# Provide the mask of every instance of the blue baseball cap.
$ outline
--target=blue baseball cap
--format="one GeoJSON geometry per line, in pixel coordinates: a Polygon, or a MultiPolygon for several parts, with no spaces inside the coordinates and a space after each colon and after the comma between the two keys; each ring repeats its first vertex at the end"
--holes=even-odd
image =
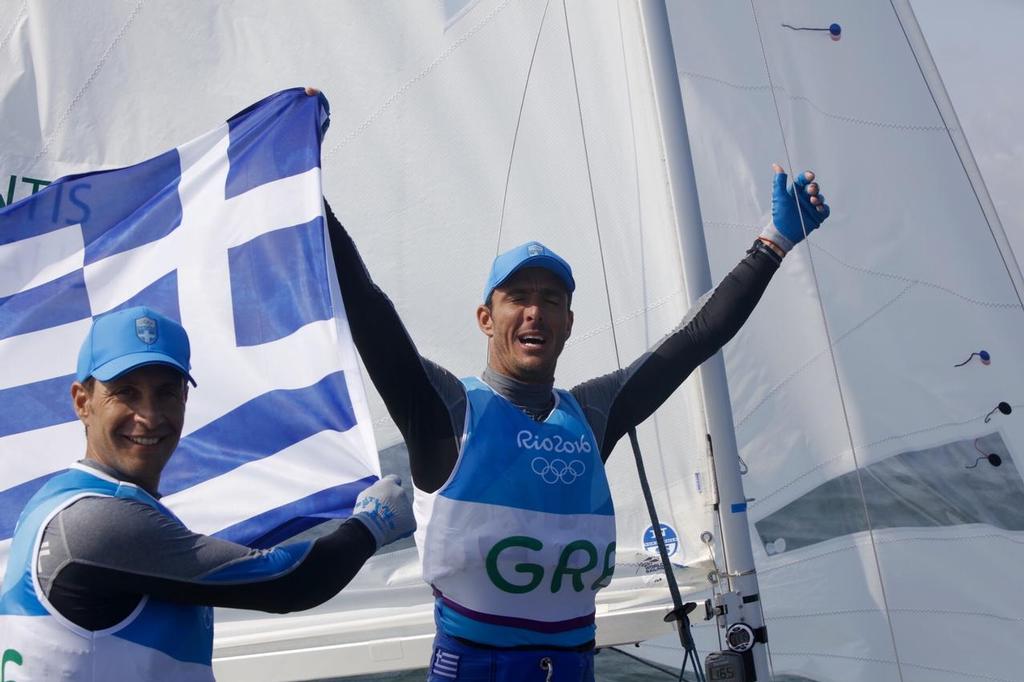
{"type": "Polygon", "coordinates": [[[92,376],[101,381],[109,381],[142,366],[157,364],[165,365],[178,369],[195,387],[196,383],[189,373],[190,363],[190,343],[185,329],[177,322],[148,307],[138,306],[105,314],[95,319],[89,332],[80,349],[76,378],[81,382],[92,376]]]}
{"type": "Polygon", "coordinates": [[[484,303],[489,299],[494,289],[500,286],[515,273],[523,268],[538,267],[546,269],[553,273],[562,281],[571,296],[575,288],[575,284],[569,264],[562,258],[539,242],[531,241],[516,247],[497,256],[494,261],[484,291],[484,303]]]}

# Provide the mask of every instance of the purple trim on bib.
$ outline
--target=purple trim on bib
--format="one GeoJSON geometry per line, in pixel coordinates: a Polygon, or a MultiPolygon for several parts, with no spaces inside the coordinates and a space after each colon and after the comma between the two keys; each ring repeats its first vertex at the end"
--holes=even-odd
{"type": "Polygon", "coordinates": [[[594,625],[596,612],[567,620],[551,622],[490,614],[475,611],[457,603],[444,596],[441,592],[434,588],[434,596],[454,612],[482,623],[526,629],[547,634],[559,633],[594,625]]]}

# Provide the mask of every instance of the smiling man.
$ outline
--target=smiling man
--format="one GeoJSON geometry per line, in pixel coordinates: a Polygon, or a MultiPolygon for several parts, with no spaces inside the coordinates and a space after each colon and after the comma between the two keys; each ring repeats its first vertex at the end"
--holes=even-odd
{"type": "Polygon", "coordinates": [[[406,441],[415,491],[416,535],[424,579],[434,588],[437,631],[429,680],[593,680],[596,592],[610,581],[615,565],[615,520],[603,464],[622,435],[652,414],[695,368],[727,342],[747,319],[788,250],[821,224],[829,212],[812,173],[803,173],[789,189],[781,167],[775,166],[772,221],[732,272],[675,329],[631,365],[565,390],[553,387],[556,364],[573,327],[572,296],[576,286],[569,263],[539,242],[529,242],[496,257],[475,316],[487,342],[487,365],[479,378],[460,379],[419,354],[389,300],[373,283],[351,239],[329,208],[327,214],[335,263],[354,340],[369,374],[406,441]]]}
{"type": "Polygon", "coordinates": [[[20,654],[18,681],[70,679],[86,682],[117,680],[212,680],[212,608],[218,606],[285,612],[313,607],[339,592],[378,548],[413,531],[412,508],[395,477],[386,477],[360,493],[353,516],[334,531],[313,541],[258,550],[189,531],[159,499],[160,476],[181,438],[189,390],[190,344],[180,324],[147,307],[135,307],[97,317],[81,348],[71,395],[75,411],[85,427],[85,457],[48,481],[28,503],[17,524],[0,601],[0,643],[20,654]]]}

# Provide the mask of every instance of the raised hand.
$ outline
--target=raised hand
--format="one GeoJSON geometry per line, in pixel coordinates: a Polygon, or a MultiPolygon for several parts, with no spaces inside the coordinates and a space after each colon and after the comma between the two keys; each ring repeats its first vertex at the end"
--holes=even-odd
{"type": "Polygon", "coordinates": [[[793,184],[787,187],[787,175],[779,164],[773,164],[774,177],[772,203],[772,222],[762,233],[761,238],[770,242],[784,252],[788,252],[821,224],[831,213],[812,171],[806,171],[795,178],[793,184]]]}

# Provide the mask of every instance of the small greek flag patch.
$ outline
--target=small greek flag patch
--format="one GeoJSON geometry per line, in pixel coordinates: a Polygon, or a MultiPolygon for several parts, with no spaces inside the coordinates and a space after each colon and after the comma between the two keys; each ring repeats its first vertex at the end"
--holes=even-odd
{"type": "Polygon", "coordinates": [[[436,648],[432,660],[431,669],[431,673],[437,676],[452,679],[457,679],[460,655],[444,650],[440,648],[436,648]]]}

